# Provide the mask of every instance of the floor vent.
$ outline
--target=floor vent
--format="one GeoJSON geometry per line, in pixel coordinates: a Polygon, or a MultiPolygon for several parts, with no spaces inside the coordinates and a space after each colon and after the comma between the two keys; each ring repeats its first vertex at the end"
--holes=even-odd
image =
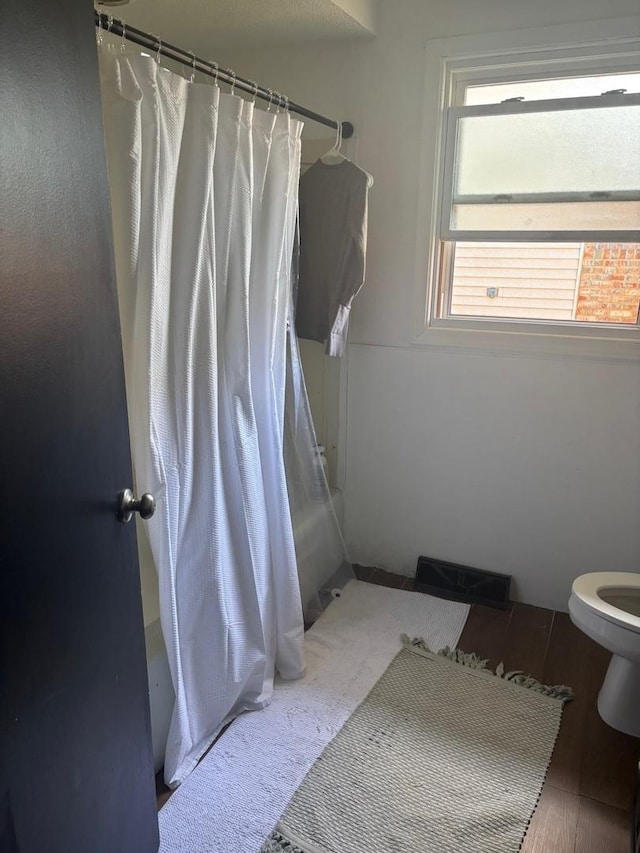
{"type": "Polygon", "coordinates": [[[422,592],[457,601],[481,604],[506,609],[509,603],[511,576],[465,566],[420,555],[418,559],[415,580],[415,588],[422,592]]]}

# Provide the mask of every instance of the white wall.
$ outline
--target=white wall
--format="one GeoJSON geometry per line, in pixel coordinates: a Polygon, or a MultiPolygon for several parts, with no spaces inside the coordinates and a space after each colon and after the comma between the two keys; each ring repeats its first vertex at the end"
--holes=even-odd
{"type": "MultiPolygon", "coordinates": [[[[637,363],[490,353],[413,345],[416,329],[416,269],[418,225],[423,104],[435,95],[436,79],[425,80],[425,44],[428,39],[464,33],[499,32],[639,14],[637,0],[542,0],[528,3],[505,0],[396,0],[380,3],[375,41],[329,48],[321,45],[227,57],[239,72],[255,78],[320,111],[354,121],[358,131],[358,160],[377,180],[371,193],[367,284],[354,305],[348,361],[348,407],[343,429],[346,440],[346,534],[353,560],[411,574],[420,553],[514,574],[516,597],[537,604],[564,609],[573,577],[583,572],[608,569],[640,571],[640,368],[637,363]]],[[[639,27],[637,18],[620,26],[623,33],[639,27]]]]}
{"type": "Polygon", "coordinates": [[[357,560],[412,574],[419,553],[514,575],[514,596],[524,601],[560,608],[566,604],[571,579],[585,571],[638,570],[640,563],[640,402],[638,370],[636,366],[541,359],[474,356],[444,352],[416,353],[400,348],[353,346],[349,354],[349,407],[346,504],[348,542],[357,560]]]}

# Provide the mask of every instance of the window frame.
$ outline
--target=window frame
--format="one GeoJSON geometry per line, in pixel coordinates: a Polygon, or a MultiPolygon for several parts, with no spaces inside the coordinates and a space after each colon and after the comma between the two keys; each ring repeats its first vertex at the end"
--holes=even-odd
{"type": "MultiPolygon", "coordinates": [[[[436,91],[427,86],[423,117],[423,154],[421,168],[421,187],[425,191],[420,199],[418,244],[416,269],[417,321],[412,341],[413,345],[433,345],[462,350],[528,352],[550,356],[567,354],[580,357],[640,359],[640,326],[561,321],[455,316],[450,313],[452,265],[452,252],[447,253],[439,232],[445,165],[444,151],[447,110],[464,105],[464,92],[468,86],[553,78],[636,72],[640,69],[640,35],[628,36],[629,32],[640,32],[640,17],[604,22],[588,22],[579,27],[561,26],[503,33],[460,36],[433,40],[427,43],[427,80],[438,79],[436,91]],[[446,274],[446,287],[440,284],[446,274]],[[505,51],[505,42],[512,46],[505,51]]],[[[477,234],[470,238],[458,237],[459,241],[481,239],[477,234]]],[[[577,242],[590,242],[571,236],[577,242]]]]}
{"type": "MultiPolygon", "coordinates": [[[[444,126],[442,179],[442,188],[437,230],[442,240],[454,242],[474,241],[537,242],[638,242],[640,234],[639,230],[577,230],[529,231],[505,230],[500,232],[472,230],[452,230],[449,223],[454,200],[453,192],[455,177],[458,125],[459,120],[465,117],[519,115],[541,112],[574,111],[585,109],[614,109],[626,106],[640,106],[640,94],[604,94],[599,96],[563,98],[533,101],[492,103],[484,105],[454,106],[447,108],[444,126]]],[[[611,201],[631,199],[635,201],[640,198],[640,191],[626,192],[611,193],[611,201]]]]}

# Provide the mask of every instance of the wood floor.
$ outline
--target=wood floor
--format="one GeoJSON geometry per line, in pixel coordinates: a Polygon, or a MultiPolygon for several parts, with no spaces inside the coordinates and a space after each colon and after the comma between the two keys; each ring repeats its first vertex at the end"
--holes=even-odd
{"type": "MultiPolygon", "coordinates": [[[[567,614],[516,603],[504,611],[473,604],[459,643],[461,650],[474,652],[488,659],[492,667],[503,661],[506,669],[524,670],[545,683],[566,684],[574,689],[576,698],[565,706],[561,727],[541,797],[522,848],[522,853],[630,853],[633,797],[640,756],[640,741],[615,731],[602,722],[596,710],[596,698],[608,664],[609,655],[573,626],[567,614]]],[[[362,580],[395,588],[413,590],[413,579],[366,567],[355,566],[356,574],[362,580]]],[[[158,775],[158,807],[164,804],[170,795],[158,775]]]]}
{"type": "MultiPolygon", "coordinates": [[[[596,700],[610,657],[607,652],[572,625],[567,614],[521,604],[513,604],[505,611],[473,605],[459,643],[460,648],[487,658],[493,668],[502,660],[507,670],[524,670],[545,683],[569,685],[575,690],[575,699],[565,705],[561,727],[539,804],[524,842],[521,853],[628,853],[631,849],[632,806],[640,752],[640,741],[618,732],[606,725],[597,714],[596,700]]],[[[356,567],[359,579],[397,588],[413,589],[413,580],[375,569],[356,567]]]]}

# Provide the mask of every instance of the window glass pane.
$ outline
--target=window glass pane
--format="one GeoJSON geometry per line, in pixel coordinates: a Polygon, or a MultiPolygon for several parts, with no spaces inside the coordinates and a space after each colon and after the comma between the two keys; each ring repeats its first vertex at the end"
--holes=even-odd
{"type": "Polygon", "coordinates": [[[587,77],[571,77],[541,80],[526,80],[510,83],[472,85],[466,86],[464,105],[495,104],[514,97],[523,97],[528,101],[556,98],[595,96],[614,89],[626,89],[628,93],[640,93],[640,73],[624,73],[620,74],[595,75],[587,77]]]}
{"type": "Polygon", "coordinates": [[[466,195],[496,195],[524,193],[597,192],[640,189],[640,105],[489,116],[467,116],[458,121],[457,159],[454,183],[454,199],[466,195]]]}
{"type": "Polygon", "coordinates": [[[568,322],[603,323],[625,325],[637,325],[640,302],[640,244],[600,243],[501,243],[459,242],[454,245],[454,262],[450,311],[453,316],[568,322]]]}

